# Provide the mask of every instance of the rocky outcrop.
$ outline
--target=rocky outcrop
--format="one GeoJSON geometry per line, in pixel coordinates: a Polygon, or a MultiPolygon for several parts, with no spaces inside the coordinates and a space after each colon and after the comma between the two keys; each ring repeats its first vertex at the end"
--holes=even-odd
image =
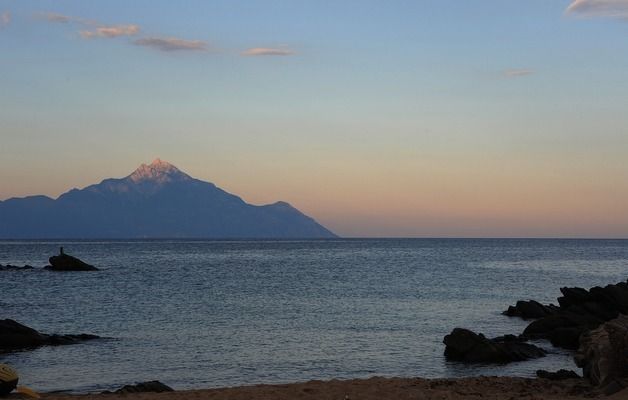
{"type": "Polygon", "coordinates": [[[628,285],[625,281],[616,284],[603,287],[594,287],[588,290],[576,287],[572,288],[564,287],[560,289],[562,296],[557,299],[560,306],[546,306],[534,301],[519,301],[515,306],[511,306],[503,314],[521,317],[525,319],[536,319],[527,326],[523,333],[524,337],[532,339],[547,339],[556,347],[574,350],[578,348],[581,335],[596,328],[605,322],[614,319],[621,313],[628,313],[628,285]]]}
{"type": "Polygon", "coordinates": [[[515,317],[519,317],[525,319],[534,319],[541,318],[546,316],[551,315],[558,311],[558,307],[551,305],[546,306],[534,300],[530,300],[526,301],[518,301],[515,306],[509,306],[507,310],[502,313],[508,316],[515,317]]]}
{"type": "Polygon", "coordinates": [[[62,247],[59,255],[50,257],[49,260],[50,265],[43,268],[50,270],[55,271],[95,271],[99,269],[88,264],[77,258],[67,254],[63,253],[62,247]]]}
{"type": "Polygon", "coordinates": [[[628,315],[622,315],[617,318],[603,324],[599,327],[582,335],[579,349],[575,357],[576,364],[583,369],[583,374],[592,384],[603,387],[613,384],[623,387],[628,386],[628,315]]]}
{"type": "Polygon", "coordinates": [[[555,372],[551,372],[544,370],[536,370],[536,374],[538,378],[556,381],[562,380],[573,379],[583,379],[577,373],[571,370],[561,369],[555,372]]]}
{"type": "Polygon", "coordinates": [[[48,345],[50,346],[75,344],[84,341],[98,338],[98,336],[85,334],[71,335],[47,334],[43,334],[32,328],[28,327],[10,319],[0,320],[0,351],[9,351],[22,349],[35,348],[48,345]]]}
{"type": "Polygon", "coordinates": [[[150,381],[146,382],[141,382],[134,385],[126,385],[119,389],[113,393],[119,394],[132,393],[151,392],[155,393],[170,392],[175,391],[172,388],[158,381],[150,381]]]}
{"type": "Polygon", "coordinates": [[[450,334],[445,336],[443,341],[446,346],[445,351],[445,357],[450,360],[460,361],[470,363],[507,363],[515,361],[521,361],[545,356],[546,352],[541,348],[525,342],[521,339],[513,335],[508,335],[492,339],[488,339],[482,334],[478,334],[466,329],[460,328],[455,328],[450,334]]]}
{"type": "Polygon", "coordinates": [[[13,271],[26,270],[30,270],[34,269],[33,267],[29,265],[25,265],[21,267],[19,266],[15,266],[10,264],[4,265],[0,264],[0,271],[13,271]]]}

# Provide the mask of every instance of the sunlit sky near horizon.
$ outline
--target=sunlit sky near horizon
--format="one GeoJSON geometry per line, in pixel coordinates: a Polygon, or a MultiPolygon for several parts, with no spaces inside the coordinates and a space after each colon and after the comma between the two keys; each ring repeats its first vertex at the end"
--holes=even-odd
{"type": "Polygon", "coordinates": [[[561,237],[628,237],[628,0],[425,1],[52,1],[0,0],[0,200],[37,194],[56,196],[74,187],[83,187],[110,177],[121,177],[160,156],[194,177],[211,182],[255,205],[285,200],[342,236],[561,237]]]}

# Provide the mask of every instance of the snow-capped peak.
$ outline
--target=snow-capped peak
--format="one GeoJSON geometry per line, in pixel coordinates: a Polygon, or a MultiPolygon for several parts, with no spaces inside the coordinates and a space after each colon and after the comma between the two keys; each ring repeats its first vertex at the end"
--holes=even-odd
{"type": "Polygon", "coordinates": [[[171,164],[158,158],[148,165],[144,163],[126,178],[135,183],[150,181],[157,183],[164,183],[176,180],[185,180],[192,179],[187,175],[171,164]]]}

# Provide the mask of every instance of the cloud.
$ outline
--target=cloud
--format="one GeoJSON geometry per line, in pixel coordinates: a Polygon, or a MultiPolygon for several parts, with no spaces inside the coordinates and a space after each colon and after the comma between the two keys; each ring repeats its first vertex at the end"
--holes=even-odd
{"type": "Polygon", "coordinates": [[[147,37],[146,38],[138,39],[132,42],[136,45],[148,47],[157,50],[165,52],[188,51],[208,51],[208,47],[206,42],[198,40],[187,40],[176,38],[169,38],[147,37]]]}
{"type": "Polygon", "coordinates": [[[98,38],[114,38],[122,36],[132,36],[138,34],[140,30],[139,26],[134,24],[122,25],[104,25],[94,20],[87,19],[60,14],[58,13],[49,12],[41,15],[45,20],[52,23],[75,24],[89,28],[88,30],[82,30],[78,33],[85,39],[98,38]]]}
{"type": "Polygon", "coordinates": [[[515,78],[527,76],[534,74],[535,72],[534,70],[525,68],[522,68],[518,69],[507,69],[502,72],[502,76],[506,77],[507,78],[515,78]]]}
{"type": "Polygon", "coordinates": [[[257,47],[255,48],[250,48],[242,52],[241,51],[241,55],[246,56],[290,56],[296,54],[293,50],[286,48],[267,48],[257,47]]]}
{"type": "Polygon", "coordinates": [[[107,38],[113,38],[123,36],[131,36],[139,34],[140,29],[138,25],[130,24],[132,25],[103,26],[99,27],[94,30],[85,30],[80,32],[80,35],[84,38],[88,39],[100,37],[107,38]]]}
{"type": "Polygon", "coordinates": [[[571,14],[586,18],[601,17],[621,19],[628,20],[628,0],[573,0],[566,10],[566,14],[571,14]]]}
{"type": "Polygon", "coordinates": [[[51,12],[41,14],[41,17],[45,19],[49,22],[56,23],[62,23],[66,24],[69,23],[74,22],[86,25],[90,25],[90,23],[86,20],[57,13],[51,12]]]}
{"type": "Polygon", "coordinates": [[[6,11],[1,14],[0,15],[0,29],[1,29],[9,25],[11,21],[11,13],[8,11],[6,11]]]}

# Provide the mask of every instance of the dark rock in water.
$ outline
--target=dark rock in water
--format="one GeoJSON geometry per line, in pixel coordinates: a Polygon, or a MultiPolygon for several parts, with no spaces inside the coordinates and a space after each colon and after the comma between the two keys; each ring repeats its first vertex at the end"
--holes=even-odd
{"type": "Polygon", "coordinates": [[[70,334],[62,335],[56,334],[47,335],[47,340],[46,345],[54,346],[59,345],[68,345],[100,338],[96,335],[86,334],[70,334]]]}
{"type": "Polygon", "coordinates": [[[95,271],[99,269],[88,264],[77,258],[63,253],[61,248],[61,251],[59,255],[50,257],[49,260],[50,265],[43,268],[55,271],[95,271]]]}
{"type": "Polygon", "coordinates": [[[12,265],[10,264],[4,265],[0,264],[0,271],[10,271],[25,270],[29,270],[33,269],[33,267],[29,265],[25,265],[21,267],[12,265]]]}
{"type": "Polygon", "coordinates": [[[0,320],[0,349],[14,349],[36,347],[43,345],[45,341],[44,336],[34,329],[21,324],[13,320],[6,319],[4,320],[0,320]]]}
{"type": "Polygon", "coordinates": [[[159,381],[150,381],[138,383],[134,385],[126,385],[113,393],[120,394],[129,393],[152,392],[158,393],[165,392],[171,392],[175,390],[159,381]]]}
{"type": "Polygon", "coordinates": [[[575,372],[571,370],[560,369],[560,370],[555,372],[551,372],[544,370],[537,370],[536,373],[537,377],[544,379],[552,380],[556,381],[557,380],[578,379],[582,378],[575,372]]]}
{"type": "MultiPolygon", "coordinates": [[[[628,313],[628,285],[625,281],[616,284],[603,287],[594,287],[589,290],[581,288],[560,288],[562,295],[558,300],[560,306],[552,308],[550,314],[541,317],[529,324],[523,332],[523,337],[535,339],[548,339],[554,346],[574,350],[578,348],[581,335],[596,328],[605,322],[615,319],[622,313],[628,313]]],[[[507,315],[521,313],[518,301],[517,306],[508,308],[507,315]]],[[[531,307],[535,312],[540,310],[536,305],[531,307]]],[[[529,303],[523,307],[529,312],[529,303]]]]}
{"type": "Polygon", "coordinates": [[[520,317],[524,319],[535,319],[550,315],[556,312],[558,308],[552,305],[546,306],[538,302],[533,300],[527,301],[518,301],[515,306],[511,306],[502,314],[509,316],[515,316],[520,317]]]}
{"type": "Polygon", "coordinates": [[[98,336],[85,334],[73,335],[62,335],[54,334],[50,335],[41,333],[34,329],[21,324],[11,319],[0,320],[0,351],[8,351],[22,349],[34,348],[48,345],[52,346],[61,345],[75,344],[80,342],[99,338],[98,336]]]}
{"type": "Polygon", "coordinates": [[[606,322],[599,327],[583,334],[580,340],[580,346],[575,357],[576,364],[583,369],[583,375],[593,384],[597,386],[606,386],[616,381],[625,380],[628,376],[628,316],[622,315],[611,321],[606,322]]]}
{"type": "Polygon", "coordinates": [[[563,295],[563,297],[559,297],[557,300],[560,306],[564,308],[568,307],[572,305],[577,305],[592,300],[592,297],[589,292],[585,289],[577,287],[572,288],[564,287],[559,289],[563,295]]]}
{"type": "Polygon", "coordinates": [[[542,349],[536,346],[524,342],[524,340],[512,335],[491,339],[486,338],[484,335],[475,333],[469,330],[460,328],[455,328],[450,334],[445,336],[443,341],[446,346],[445,351],[445,357],[450,360],[460,361],[470,363],[507,363],[515,361],[521,361],[545,356],[546,352],[542,349]]]}

